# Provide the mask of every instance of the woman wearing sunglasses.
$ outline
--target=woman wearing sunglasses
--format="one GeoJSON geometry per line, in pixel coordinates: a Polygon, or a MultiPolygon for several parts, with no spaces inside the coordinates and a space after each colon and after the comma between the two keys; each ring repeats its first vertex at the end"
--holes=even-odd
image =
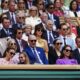
{"type": "Polygon", "coordinates": [[[77,64],[77,60],[74,59],[72,55],[72,49],[69,45],[65,45],[62,50],[62,55],[61,53],[60,59],[57,59],[56,64],[63,64],[66,65],[64,64],[69,65],[77,64]]]}
{"type": "Polygon", "coordinates": [[[42,24],[39,24],[35,26],[35,30],[34,34],[37,38],[36,46],[39,47],[43,48],[46,54],[47,59],[48,57],[48,46],[47,41],[42,38],[44,30],[42,24]]]}
{"type": "Polygon", "coordinates": [[[4,53],[3,56],[3,58],[0,58],[0,64],[2,65],[13,64],[12,60],[11,60],[15,54],[15,49],[11,48],[7,48],[4,53]]]}

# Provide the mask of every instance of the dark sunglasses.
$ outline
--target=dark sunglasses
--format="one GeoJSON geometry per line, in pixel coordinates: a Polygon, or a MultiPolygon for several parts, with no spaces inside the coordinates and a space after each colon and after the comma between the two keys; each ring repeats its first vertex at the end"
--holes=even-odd
{"type": "Polygon", "coordinates": [[[62,45],[62,43],[55,43],[58,45],[62,45]]]}
{"type": "Polygon", "coordinates": [[[19,17],[19,19],[25,19],[25,17],[19,17]]]}
{"type": "Polygon", "coordinates": [[[11,55],[15,55],[15,53],[11,52],[10,53],[11,55]]]}
{"type": "Polygon", "coordinates": [[[22,32],[18,32],[18,34],[22,34],[22,32]]]}
{"type": "Polygon", "coordinates": [[[72,50],[66,49],[64,50],[67,52],[72,52],[72,50]]]}
{"type": "Polygon", "coordinates": [[[36,42],[36,40],[29,40],[32,42],[36,42]]]}
{"type": "Polygon", "coordinates": [[[64,31],[69,29],[67,28],[63,28],[64,31]]]}
{"type": "Polygon", "coordinates": [[[49,7],[49,9],[53,9],[53,7],[49,7]]]}
{"type": "Polygon", "coordinates": [[[39,31],[43,32],[43,30],[36,30],[39,31]]]}

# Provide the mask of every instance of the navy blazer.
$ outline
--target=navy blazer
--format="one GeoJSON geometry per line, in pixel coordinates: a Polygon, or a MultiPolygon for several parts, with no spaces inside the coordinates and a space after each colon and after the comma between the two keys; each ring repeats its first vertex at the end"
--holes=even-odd
{"type": "MultiPolygon", "coordinates": [[[[58,16],[57,18],[57,16],[53,14],[53,19],[55,20],[54,23],[56,25],[56,29],[60,29],[60,21],[58,16]]],[[[48,14],[48,19],[50,19],[49,15],[48,14]]]]}
{"type": "Polygon", "coordinates": [[[79,49],[75,49],[73,52],[73,55],[76,60],[77,60],[78,64],[80,64],[80,54],[78,50],[79,49]]]}
{"type": "Polygon", "coordinates": [[[9,34],[6,33],[4,29],[1,29],[0,32],[0,38],[8,37],[12,37],[13,39],[13,32],[12,28],[7,29],[9,30],[9,34]]]}
{"type": "MultiPolygon", "coordinates": [[[[48,61],[45,55],[45,53],[43,49],[43,48],[36,47],[36,49],[38,52],[39,56],[43,63],[44,64],[48,64],[48,61]]],[[[34,64],[35,62],[35,56],[34,56],[32,51],[30,47],[29,46],[25,48],[25,52],[26,52],[29,58],[31,64],[34,64]]]]}
{"type": "MultiPolygon", "coordinates": [[[[42,37],[43,39],[47,40],[48,43],[48,38],[47,31],[45,30],[42,37]]],[[[52,34],[54,38],[55,39],[59,37],[59,34],[57,32],[53,31],[52,30],[52,34]]]]}

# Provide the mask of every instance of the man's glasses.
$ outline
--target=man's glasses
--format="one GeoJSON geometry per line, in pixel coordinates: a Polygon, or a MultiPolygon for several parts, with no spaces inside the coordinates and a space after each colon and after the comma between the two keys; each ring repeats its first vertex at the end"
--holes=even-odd
{"type": "Polygon", "coordinates": [[[68,28],[63,28],[64,31],[70,29],[68,28]]]}
{"type": "Polygon", "coordinates": [[[22,32],[18,32],[18,34],[22,34],[22,32]]]}
{"type": "Polygon", "coordinates": [[[29,40],[32,42],[36,42],[36,40],[29,40]]]}
{"type": "Polygon", "coordinates": [[[25,19],[25,17],[19,17],[19,19],[25,19]]]}

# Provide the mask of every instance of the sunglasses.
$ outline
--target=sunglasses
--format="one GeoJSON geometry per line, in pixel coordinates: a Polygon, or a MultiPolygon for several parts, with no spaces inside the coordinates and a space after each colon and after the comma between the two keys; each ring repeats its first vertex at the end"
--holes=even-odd
{"type": "Polygon", "coordinates": [[[10,53],[11,55],[15,55],[15,53],[11,52],[10,53]]]}
{"type": "Polygon", "coordinates": [[[19,17],[19,19],[25,19],[25,17],[19,17]]]}
{"type": "Polygon", "coordinates": [[[36,30],[42,32],[44,31],[42,30],[36,30]]]}
{"type": "Polygon", "coordinates": [[[67,28],[63,28],[64,31],[69,29],[67,28]]]}
{"type": "Polygon", "coordinates": [[[18,32],[18,34],[22,34],[22,32],[18,32]]]}
{"type": "Polygon", "coordinates": [[[49,7],[49,9],[53,9],[53,7],[49,7]]]}
{"type": "Polygon", "coordinates": [[[55,43],[58,45],[62,45],[62,43],[55,43]]]}
{"type": "Polygon", "coordinates": [[[29,40],[32,42],[36,42],[36,40],[29,40]]]}
{"type": "Polygon", "coordinates": [[[72,52],[72,50],[66,49],[64,50],[67,52],[72,52]]]}

